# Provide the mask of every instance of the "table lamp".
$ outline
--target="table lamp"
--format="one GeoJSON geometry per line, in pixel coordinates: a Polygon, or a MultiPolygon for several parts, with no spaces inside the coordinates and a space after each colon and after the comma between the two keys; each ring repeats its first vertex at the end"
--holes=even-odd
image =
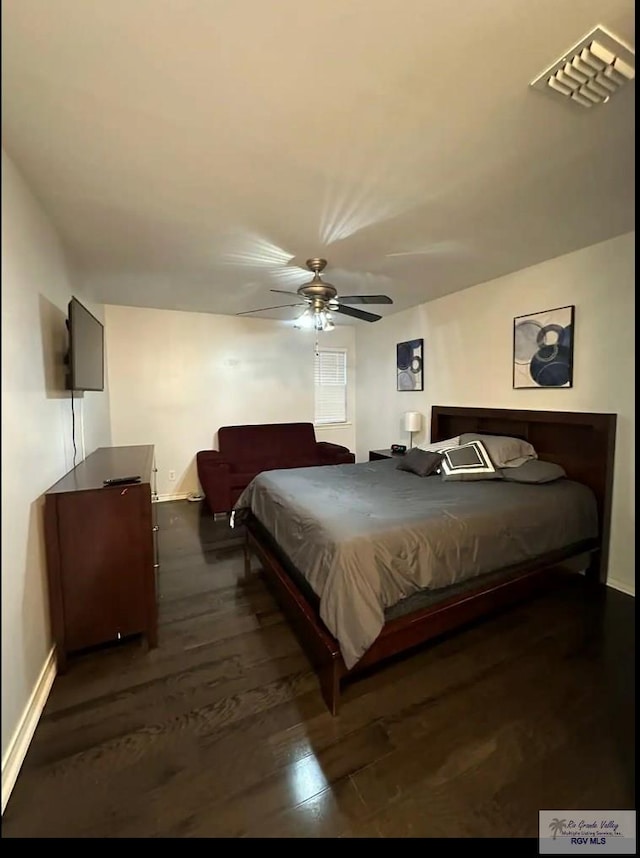
{"type": "Polygon", "coordinates": [[[405,431],[409,432],[410,436],[410,442],[409,447],[412,448],[413,433],[420,431],[422,423],[422,416],[420,412],[410,411],[404,413],[404,425],[405,431]]]}

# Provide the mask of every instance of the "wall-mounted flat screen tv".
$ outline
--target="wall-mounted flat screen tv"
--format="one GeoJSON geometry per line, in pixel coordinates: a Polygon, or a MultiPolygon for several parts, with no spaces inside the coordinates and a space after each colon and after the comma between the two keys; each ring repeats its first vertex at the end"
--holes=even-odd
{"type": "Polygon", "coordinates": [[[68,358],[68,388],[77,391],[104,391],[104,328],[95,316],[73,296],[68,307],[69,314],[68,325],[70,344],[68,358]]]}

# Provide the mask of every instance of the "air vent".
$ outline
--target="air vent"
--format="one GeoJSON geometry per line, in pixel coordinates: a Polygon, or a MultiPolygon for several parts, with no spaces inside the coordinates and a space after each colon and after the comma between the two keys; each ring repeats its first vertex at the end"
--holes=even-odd
{"type": "Polygon", "coordinates": [[[588,108],[604,103],[621,88],[635,77],[635,51],[603,27],[599,25],[531,83],[532,87],[563,99],[581,107],[588,108]]]}

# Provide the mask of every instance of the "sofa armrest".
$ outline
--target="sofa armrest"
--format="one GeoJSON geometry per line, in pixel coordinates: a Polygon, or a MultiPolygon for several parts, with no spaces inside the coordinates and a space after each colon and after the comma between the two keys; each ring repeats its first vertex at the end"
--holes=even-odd
{"type": "Polygon", "coordinates": [[[231,493],[229,476],[232,469],[230,464],[219,451],[207,450],[198,452],[196,457],[198,478],[211,512],[227,512],[231,510],[231,493]]]}
{"type": "Polygon", "coordinates": [[[329,442],[316,442],[316,446],[317,452],[322,464],[346,464],[355,462],[355,456],[347,447],[329,442]]]}
{"type": "Polygon", "coordinates": [[[205,450],[197,453],[196,459],[198,467],[202,466],[207,467],[211,466],[226,465],[231,467],[231,464],[228,459],[223,454],[216,450],[205,450]]]}

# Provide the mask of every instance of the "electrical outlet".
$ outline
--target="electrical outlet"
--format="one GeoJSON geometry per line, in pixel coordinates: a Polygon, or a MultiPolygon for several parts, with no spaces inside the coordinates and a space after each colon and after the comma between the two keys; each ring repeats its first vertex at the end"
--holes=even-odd
{"type": "Polygon", "coordinates": [[[175,481],[176,477],[176,474],[174,470],[170,470],[168,473],[168,477],[169,481],[175,481]]]}

